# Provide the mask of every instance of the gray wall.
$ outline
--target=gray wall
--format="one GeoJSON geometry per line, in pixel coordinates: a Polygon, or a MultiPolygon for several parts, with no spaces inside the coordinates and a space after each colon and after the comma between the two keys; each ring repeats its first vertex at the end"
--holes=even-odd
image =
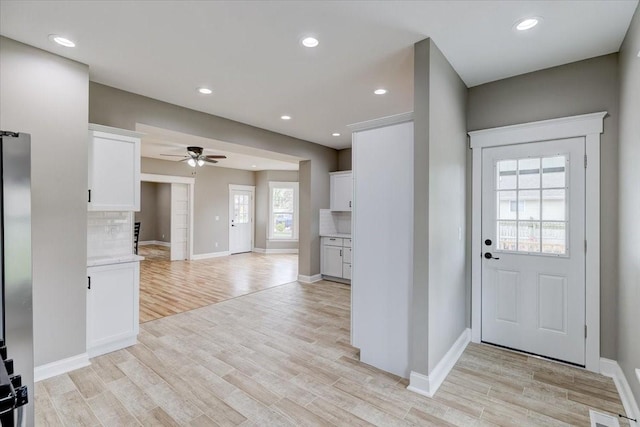
{"type": "Polygon", "coordinates": [[[196,169],[192,168],[183,162],[178,162],[147,158],[142,158],[141,169],[143,173],[191,177],[195,177],[194,200],[194,254],[204,254],[229,251],[229,184],[247,185],[254,186],[255,182],[254,172],[205,165],[196,169]],[[218,216],[218,221],[214,218],[218,216]]]}
{"type": "Polygon", "coordinates": [[[256,211],[255,226],[255,240],[254,247],[264,249],[298,249],[298,242],[282,242],[275,240],[270,241],[267,237],[268,233],[269,209],[269,182],[298,182],[298,171],[272,171],[259,171],[255,173],[256,177],[256,194],[255,207],[256,211]]]}
{"type": "Polygon", "coordinates": [[[152,241],[171,242],[171,184],[165,183],[145,182],[141,182],[141,207],[140,211],[135,213],[135,221],[141,222],[140,241],[152,241]]]}
{"type": "MultiPolygon", "coordinates": [[[[618,271],[618,122],[619,118],[618,79],[618,54],[611,54],[502,80],[471,88],[469,92],[467,123],[469,130],[475,130],[548,119],[602,111],[609,112],[604,121],[604,132],[601,136],[601,345],[602,357],[616,359],[618,299],[617,295],[618,271]]],[[[468,170],[472,167],[469,161],[468,170]]]]}
{"type": "Polygon", "coordinates": [[[352,151],[351,147],[346,149],[342,149],[338,151],[338,167],[337,171],[345,171],[352,170],[352,151]]]}
{"type": "Polygon", "coordinates": [[[87,162],[88,96],[88,67],[0,36],[0,129],[30,133],[32,145],[32,213],[34,352],[36,366],[84,353],[86,349],[86,265],[87,243],[87,162]]]}
{"type": "Polygon", "coordinates": [[[165,242],[171,242],[171,184],[167,183],[157,183],[156,192],[156,213],[157,217],[156,228],[156,237],[154,240],[165,242]]]}
{"type": "Polygon", "coordinates": [[[414,53],[414,132],[414,277],[412,315],[412,370],[428,376],[467,326],[466,241],[459,237],[459,227],[464,235],[466,215],[466,114],[467,88],[451,65],[432,40],[428,39],[415,44],[414,53]]]}
{"type": "Polygon", "coordinates": [[[638,223],[638,214],[640,210],[640,192],[638,188],[640,181],[640,106],[640,58],[636,57],[640,49],[640,7],[635,14],[619,54],[620,74],[620,100],[619,181],[619,225],[620,231],[619,248],[618,333],[618,360],[633,391],[636,400],[640,406],[640,383],[634,374],[634,369],[640,369],[640,335],[638,314],[640,310],[640,227],[638,223]]]}
{"type": "MultiPolygon", "coordinates": [[[[171,130],[291,155],[308,160],[302,162],[299,176],[300,184],[300,216],[301,228],[300,233],[299,274],[304,275],[320,274],[320,245],[318,223],[320,208],[328,206],[329,200],[329,185],[328,172],[336,170],[337,164],[336,150],[306,141],[301,140],[219,117],[199,112],[138,95],[95,83],[91,83],[89,90],[89,106],[90,122],[127,129],[135,129],[136,123],[141,123],[171,130]],[[302,166],[305,162],[310,164],[302,166]]],[[[197,253],[207,251],[205,245],[197,253]]]]}

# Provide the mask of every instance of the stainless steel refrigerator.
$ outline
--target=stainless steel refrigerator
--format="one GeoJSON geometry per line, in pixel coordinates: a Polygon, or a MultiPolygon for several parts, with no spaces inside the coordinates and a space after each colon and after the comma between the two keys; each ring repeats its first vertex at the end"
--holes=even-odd
{"type": "Polygon", "coordinates": [[[31,200],[30,185],[31,167],[30,134],[0,131],[0,223],[0,256],[2,281],[0,313],[1,355],[3,361],[0,365],[0,420],[3,426],[34,426],[33,395],[33,325],[32,292],[31,231],[31,200]]]}

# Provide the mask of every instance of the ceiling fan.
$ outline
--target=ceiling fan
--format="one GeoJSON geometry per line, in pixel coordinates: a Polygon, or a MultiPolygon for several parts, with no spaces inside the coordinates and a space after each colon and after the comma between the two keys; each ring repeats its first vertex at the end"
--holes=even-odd
{"type": "Polygon", "coordinates": [[[186,161],[188,165],[195,168],[197,166],[202,166],[206,163],[210,163],[214,164],[219,162],[214,159],[226,159],[226,156],[222,155],[203,155],[203,148],[195,146],[187,146],[187,155],[159,154],[163,156],[178,157],[184,158],[179,161],[186,161]]]}

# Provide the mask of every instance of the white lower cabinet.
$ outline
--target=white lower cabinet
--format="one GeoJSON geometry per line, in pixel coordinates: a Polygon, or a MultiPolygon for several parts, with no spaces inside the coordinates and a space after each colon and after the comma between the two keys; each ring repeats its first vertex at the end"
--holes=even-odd
{"type": "Polygon", "coordinates": [[[124,263],[90,267],[88,269],[87,312],[87,352],[89,357],[93,357],[127,347],[135,344],[139,330],[139,262],[124,263]]]}
{"type": "Polygon", "coordinates": [[[329,276],[334,278],[351,279],[351,239],[347,239],[331,237],[322,237],[321,266],[321,274],[325,276],[329,276]]]}

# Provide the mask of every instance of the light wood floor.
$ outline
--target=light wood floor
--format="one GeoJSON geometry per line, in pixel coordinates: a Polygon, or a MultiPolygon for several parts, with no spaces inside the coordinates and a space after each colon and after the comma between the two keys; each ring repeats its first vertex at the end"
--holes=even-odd
{"type": "Polygon", "coordinates": [[[90,367],[36,383],[36,426],[69,426],[96,425],[110,426],[151,425],[230,426],[326,425],[349,426],[495,426],[589,426],[588,408],[617,414],[622,408],[612,380],[599,375],[483,345],[470,345],[433,399],[406,391],[407,381],[359,362],[356,350],[349,345],[350,291],[348,286],[324,281],[309,285],[291,283],[143,324],[137,346],[93,359],[90,367]]]}
{"type": "Polygon", "coordinates": [[[242,254],[196,261],[169,261],[169,248],[157,245],[146,245],[139,248],[139,254],[145,257],[140,269],[140,319],[141,323],[201,307],[278,285],[291,282],[297,279],[298,256],[287,254],[266,255],[254,253],[242,254]]]}

